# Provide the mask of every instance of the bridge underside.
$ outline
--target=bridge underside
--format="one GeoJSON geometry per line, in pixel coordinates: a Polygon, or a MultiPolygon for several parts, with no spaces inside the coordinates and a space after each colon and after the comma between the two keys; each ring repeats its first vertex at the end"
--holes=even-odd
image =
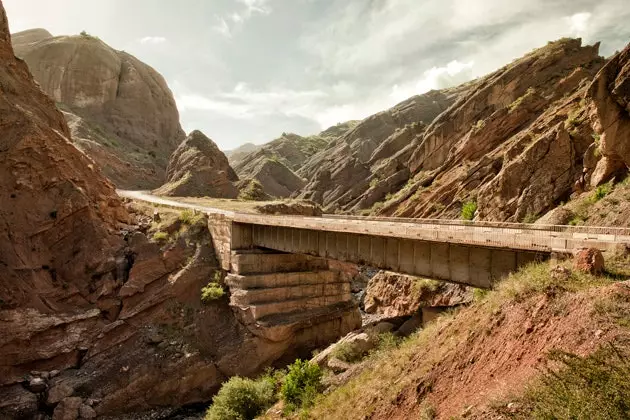
{"type": "Polygon", "coordinates": [[[363,234],[323,231],[285,227],[236,223],[232,223],[230,249],[246,249],[258,247],[293,253],[297,253],[367,265],[396,272],[454,282],[482,288],[490,288],[494,281],[501,278],[525,264],[548,257],[549,253],[520,250],[510,250],[488,247],[408,239],[403,239],[363,234]]]}

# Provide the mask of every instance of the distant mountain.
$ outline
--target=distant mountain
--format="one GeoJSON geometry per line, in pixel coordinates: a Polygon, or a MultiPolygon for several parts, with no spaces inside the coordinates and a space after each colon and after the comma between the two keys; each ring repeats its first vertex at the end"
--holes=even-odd
{"type": "Polygon", "coordinates": [[[251,143],[246,143],[234,149],[224,151],[224,153],[228,158],[231,165],[237,164],[240,160],[249,154],[258,150],[265,145],[258,145],[251,143]]]}
{"type": "Polygon", "coordinates": [[[349,121],[329,128],[316,135],[302,137],[292,133],[283,133],[281,137],[258,147],[252,152],[236,160],[235,155],[231,154],[231,161],[234,168],[241,179],[257,179],[267,194],[277,197],[287,197],[298,191],[305,185],[305,181],[295,173],[307,160],[326,147],[339,136],[351,129],[359,122],[349,121]]]}

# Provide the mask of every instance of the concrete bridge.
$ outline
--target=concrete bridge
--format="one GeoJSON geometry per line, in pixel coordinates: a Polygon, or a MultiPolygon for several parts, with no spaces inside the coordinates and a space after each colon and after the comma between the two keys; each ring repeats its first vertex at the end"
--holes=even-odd
{"type": "MultiPolygon", "coordinates": [[[[532,261],[549,257],[552,253],[567,254],[584,247],[594,247],[606,251],[621,243],[630,244],[630,229],[618,228],[519,224],[496,222],[468,222],[462,221],[365,217],[326,215],[322,217],[287,216],[273,216],[226,211],[152,196],[143,193],[119,191],[120,195],[169,206],[193,209],[207,213],[216,251],[223,269],[234,273],[238,255],[264,249],[338,260],[366,265],[401,273],[459,283],[475,287],[490,288],[494,281],[532,261]]],[[[250,267],[249,272],[257,271],[250,267]]]]}

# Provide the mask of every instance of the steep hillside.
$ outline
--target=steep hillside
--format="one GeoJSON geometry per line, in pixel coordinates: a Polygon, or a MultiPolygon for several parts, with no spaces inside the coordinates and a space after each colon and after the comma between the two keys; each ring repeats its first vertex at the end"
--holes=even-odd
{"type": "Polygon", "coordinates": [[[532,52],[491,74],[453,89],[414,97],[385,112],[370,117],[304,165],[299,174],[310,181],[299,196],[321,203],[331,211],[364,211],[382,215],[459,218],[464,203],[471,202],[478,208],[476,216],[483,219],[518,221],[529,220],[543,214],[568,198],[576,181],[582,175],[584,154],[594,142],[593,129],[586,119],[588,111],[584,97],[590,82],[605,62],[598,54],[598,46],[581,46],[581,40],[562,39],[532,52]]]}
{"type": "Polygon", "coordinates": [[[593,130],[586,121],[586,109],[583,97],[589,83],[605,61],[597,55],[599,45],[582,47],[580,40],[563,39],[536,50],[481,80],[473,92],[455,104],[431,124],[424,135],[415,139],[409,146],[413,152],[407,164],[412,177],[406,188],[376,212],[381,214],[417,217],[443,217],[458,218],[465,202],[477,203],[477,217],[490,220],[527,221],[551,209],[571,194],[575,181],[581,176],[584,154],[593,142],[593,130]]]}
{"type": "Polygon", "coordinates": [[[183,141],[172,155],[168,166],[166,183],[154,192],[159,195],[176,196],[184,197],[185,196],[229,198],[236,198],[238,194],[237,189],[234,183],[238,181],[238,177],[230,166],[226,157],[212,140],[196,129],[183,141]]]}
{"type": "Polygon", "coordinates": [[[612,278],[581,273],[568,268],[554,269],[545,263],[526,268],[501,283],[496,291],[480,294],[470,307],[442,316],[427,327],[400,344],[387,347],[350,366],[346,372],[328,380],[330,387],[301,418],[323,419],[453,419],[505,419],[584,418],[593,419],[626,418],[630,413],[624,401],[628,399],[627,377],[630,335],[628,312],[630,293],[627,282],[614,283],[612,278]],[[554,373],[544,374],[549,367],[554,373]]]}
{"type": "Polygon", "coordinates": [[[259,181],[267,194],[277,197],[288,197],[299,190],[305,185],[305,181],[296,173],[308,159],[325,148],[333,141],[356,125],[358,121],[349,121],[331,127],[316,135],[304,137],[291,133],[285,133],[279,138],[259,147],[254,151],[243,157],[238,161],[232,159],[235,170],[241,179],[255,179],[259,181]]]}
{"type": "Polygon", "coordinates": [[[49,37],[45,30],[37,29],[15,34],[13,40],[16,55],[25,60],[31,72],[44,91],[52,98],[63,112],[70,128],[73,141],[93,159],[109,179],[121,188],[150,188],[159,186],[163,181],[168,158],[185,136],[179,124],[179,116],[173,96],[163,77],[152,68],[129,54],[113,49],[99,39],[89,35],[49,37]]]}
{"type": "Polygon", "coordinates": [[[465,86],[457,89],[441,91],[433,91],[423,95],[413,97],[386,111],[370,116],[307,161],[297,173],[309,181],[298,197],[316,201],[332,209],[337,208],[348,209],[370,207],[369,203],[378,201],[388,192],[404,183],[409,176],[409,172],[405,165],[407,156],[393,157],[405,147],[417,135],[424,132],[425,126],[446,109],[462,94],[469,89],[465,86]]]}

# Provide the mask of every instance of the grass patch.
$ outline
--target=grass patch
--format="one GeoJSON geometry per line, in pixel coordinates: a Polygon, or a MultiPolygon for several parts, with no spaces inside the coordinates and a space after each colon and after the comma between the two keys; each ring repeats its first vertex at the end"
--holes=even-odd
{"type": "Polygon", "coordinates": [[[525,94],[515,100],[509,105],[508,104],[508,109],[510,113],[519,108],[523,102],[524,101],[529,97],[533,95],[536,92],[535,89],[530,87],[531,88],[528,88],[525,94]]]}
{"type": "Polygon", "coordinates": [[[211,282],[201,289],[201,300],[204,304],[208,304],[214,301],[221,299],[225,295],[225,291],[219,283],[215,282],[211,282]]]}
{"type": "Polygon", "coordinates": [[[597,276],[577,271],[571,271],[570,277],[565,280],[554,278],[550,273],[550,264],[547,262],[534,262],[522,268],[517,272],[511,274],[497,285],[495,290],[488,293],[487,298],[492,304],[491,306],[496,307],[503,301],[518,302],[522,301],[528,297],[538,294],[542,294],[553,295],[564,292],[575,292],[593,287],[602,286],[610,283],[611,279],[604,276],[597,276]]]}
{"type": "Polygon", "coordinates": [[[549,361],[560,369],[547,368],[540,379],[529,388],[524,399],[525,408],[515,417],[525,419],[588,419],[597,420],[630,418],[630,360],[626,352],[613,345],[608,345],[585,357],[558,350],[551,351],[548,356],[549,361]]]}
{"type": "Polygon", "coordinates": [[[478,207],[476,202],[471,200],[472,201],[465,202],[463,205],[461,212],[461,217],[463,220],[467,220],[472,221],[475,216],[478,207]]]}
{"type": "Polygon", "coordinates": [[[166,232],[160,231],[153,233],[153,240],[157,242],[163,242],[168,240],[169,238],[169,234],[166,232]]]}
{"type": "Polygon", "coordinates": [[[371,188],[373,188],[377,187],[380,181],[378,178],[379,177],[374,177],[370,180],[369,187],[371,188]]]}
{"type": "Polygon", "coordinates": [[[538,220],[539,216],[537,214],[528,212],[523,218],[521,222],[523,223],[530,224],[534,223],[538,220]]]}
{"type": "Polygon", "coordinates": [[[478,120],[472,127],[474,133],[476,133],[478,132],[485,127],[486,123],[485,120],[481,119],[483,120],[478,120]]]}
{"type": "Polygon", "coordinates": [[[595,203],[602,199],[612,192],[613,188],[614,188],[612,184],[613,183],[609,183],[598,186],[593,193],[590,198],[591,203],[595,203]]]}

